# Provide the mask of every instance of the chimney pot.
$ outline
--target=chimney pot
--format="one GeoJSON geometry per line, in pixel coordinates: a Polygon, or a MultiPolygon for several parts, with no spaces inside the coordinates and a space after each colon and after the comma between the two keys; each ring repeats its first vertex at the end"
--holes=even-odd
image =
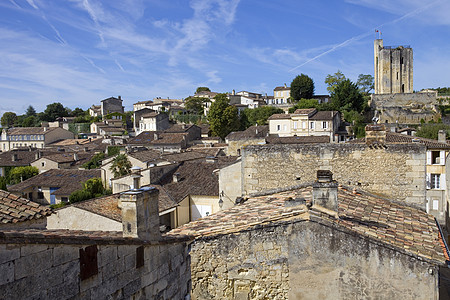
{"type": "Polygon", "coordinates": [[[332,172],[328,170],[317,170],[317,181],[313,184],[312,199],[312,205],[318,205],[333,211],[338,212],[338,186],[337,182],[332,179],[332,172]]]}
{"type": "Polygon", "coordinates": [[[180,173],[174,173],[173,176],[173,182],[175,183],[180,181],[180,173]]]}
{"type": "Polygon", "coordinates": [[[12,156],[12,161],[18,161],[18,155],[15,153],[13,153],[12,156]]]}
{"type": "Polygon", "coordinates": [[[438,141],[444,143],[446,143],[446,134],[445,130],[439,130],[438,135],[438,141]]]}

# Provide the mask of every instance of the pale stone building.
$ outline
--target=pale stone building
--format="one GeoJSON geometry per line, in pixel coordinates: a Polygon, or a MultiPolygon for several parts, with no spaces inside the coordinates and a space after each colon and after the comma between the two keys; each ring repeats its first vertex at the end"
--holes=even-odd
{"type": "Polygon", "coordinates": [[[407,46],[398,46],[394,47],[390,46],[383,46],[383,39],[376,39],[374,43],[375,83],[375,94],[411,93],[413,93],[413,51],[411,47],[407,46]]]}
{"type": "Polygon", "coordinates": [[[0,138],[0,151],[7,151],[23,147],[43,148],[49,144],[56,141],[66,139],[74,139],[74,134],[69,131],[59,127],[20,127],[16,128],[3,129],[0,138]]]}

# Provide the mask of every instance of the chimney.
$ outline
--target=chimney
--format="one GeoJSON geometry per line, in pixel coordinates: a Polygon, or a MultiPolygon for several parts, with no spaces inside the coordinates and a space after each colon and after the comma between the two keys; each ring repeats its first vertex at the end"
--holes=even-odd
{"type": "Polygon", "coordinates": [[[35,154],[35,158],[36,160],[40,158],[41,158],[41,152],[39,151],[38,150],[35,154]]]}
{"type": "Polygon", "coordinates": [[[159,138],[159,134],[158,133],[154,133],[154,140],[158,140],[159,138]]]}
{"type": "Polygon", "coordinates": [[[313,183],[312,200],[312,206],[317,205],[328,209],[332,211],[338,212],[338,185],[336,181],[332,179],[332,172],[328,170],[317,170],[317,179],[315,183],[313,183]]]}
{"type": "Polygon", "coordinates": [[[84,147],[84,152],[88,152],[88,147],[86,147],[88,146],[84,147]]]}
{"type": "Polygon", "coordinates": [[[179,182],[181,178],[180,177],[180,173],[174,173],[173,176],[173,181],[174,183],[179,182]]]}
{"type": "Polygon", "coordinates": [[[133,179],[133,190],[137,190],[140,189],[140,178],[142,177],[141,172],[142,167],[141,169],[139,166],[135,166],[131,168],[131,176],[133,179]]]}
{"type": "Polygon", "coordinates": [[[154,188],[141,188],[139,189],[134,189],[123,193],[120,197],[122,219],[123,231],[123,236],[125,237],[136,238],[147,241],[160,239],[160,227],[158,205],[159,191],[154,188]]]}
{"type": "Polygon", "coordinates": [[[18,157],[17,153],[13,153],[12,156],[12,161],[16,162],[17,160],[18,162],[18,157]]]}
{"type": "Polygon", "coordinates": [[[367,145],[371,146],[374,145],[381,145],[381,146],[385,145],[386,141],[386,129],[384,125],[385,124],[370,124],[365,126],[366,135],[365,140],[367,145]]]}
{"type": "Polygon", "coordinates": [[[235,95],[236,94],[234,88],[232,91],[232,95],[235,95]]]}
{"type": "Polygon", "coordinates": [[[444,143],[446,143],[446,134],[445,130],[439,130],[438,133],[438,141],[444,143]]]}
{"type": "Polygon", "coordinates": [[[76,153],[74,153],[73,156],[74,161],[78,161],[78,154],[76,153]]]}
{"type": "Polygon", "coordinates": [[[284,88],[287,88],[287,86],[285,82],[284,84],[284,88]]]}
{"type": "Polygon", "coordinates": [[[118,97],[119,100],[122,100],[120,94],[118,97]]]}

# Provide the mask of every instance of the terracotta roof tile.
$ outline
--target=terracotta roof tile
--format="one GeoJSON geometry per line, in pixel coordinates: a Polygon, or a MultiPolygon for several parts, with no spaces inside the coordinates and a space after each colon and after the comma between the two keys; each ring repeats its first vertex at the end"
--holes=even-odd
{"type": "Polygon", "coordinates": [[[15,223],[34,219],[38,219],[52,214],[52,209],[47,206],[44,206],[26,199],[18,197],[6,191],[0,190],[0,223],[15,223]]]}

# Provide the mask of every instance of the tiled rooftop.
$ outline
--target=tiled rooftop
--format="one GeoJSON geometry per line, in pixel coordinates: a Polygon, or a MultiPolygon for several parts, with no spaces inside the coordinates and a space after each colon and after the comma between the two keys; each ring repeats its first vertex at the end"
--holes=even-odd
{"type": "Polygon", "coordinates": [[[325,136],[298,136],[286,137],[270,136],[266,138],[266,142],[269,144],[299,144],[320,143],[328,143],[330,142],[330,138],[331,137],[323,135],[325,136]]]}
{"type": "Polygon", "coordinates": [[[18,128],[13,128],[7,129],[7,134],[10,135],[24,135],[35,134],[47,134],[52,131],[60,127],[16,127],[18,128]]]}
{"type": "Polygon", "coordinates": [[[261,126],[251,126],[245,130],[243,131],[232,132],[225,138],[228,140],[242,140],[252,138],[262,138],[266,137],[269,131],[269,127],[268,125],[265,125],[261,126]]]}
{"type": "Polygon", "coordinates": [[[34,219],[38,219],[49,215],[53,212],[48,206],[44,206],[26,199],[16,196],[6,191],[0,190],[0,223],[4,224],[7,223],[15,223],[34,219]]]}
{"type": "Polygon", "coordinates": [[[52,169],[37,175],[17,184],[11,186],[7,189],[12,192],[21,192],[26,189],[33,186],[54,187],[59,187],[59,189],[52,193],[55,195],[68,195],[77,190],[82,189],[82,183],[89,179],[97,177],[101,177],[100,169],[92,170],[52,169]]]}
{"type": "Polygon", "coordinates": [[[344,188],[339,188],[338,194],[339,208],[339,219],[319,207],[312,206],[311,208],[304,204],[300,204],[296,206],[285,205],[286,201],[298,198],[303,198],[310,203],[312,198],[312,186],[306,187],[264,196],[250,198],[245,202],[227,210],[222,211],[200,219],[170,231],[167,235],[174,236],[190,235],[197,238],[227,234],[253,229],[257,226],[287,222],[300,222],[311,221],[329,224],[340,227],[367,238],[383,243],[400,251],[442,263],[449,259],[437,226],[434,217],[420,210],[391,202],[373,195],[358,192],[354,193],[344,188]]]}
{"type": "MultiPolygon", "coordinates": [[[[411,136],[399,133],[396,133],[388,131],[386,133],[386,143],[400,144],[405,143],[415,143],[424,144],[427,148],[434,149],[450,149],[450,141],[443,142],[439,142],[438,140],[429,139],[415,136],[411,136]]],[[[359,138],[349,142],[352,143],[365,143],[365,138],[359,138]]]]}

